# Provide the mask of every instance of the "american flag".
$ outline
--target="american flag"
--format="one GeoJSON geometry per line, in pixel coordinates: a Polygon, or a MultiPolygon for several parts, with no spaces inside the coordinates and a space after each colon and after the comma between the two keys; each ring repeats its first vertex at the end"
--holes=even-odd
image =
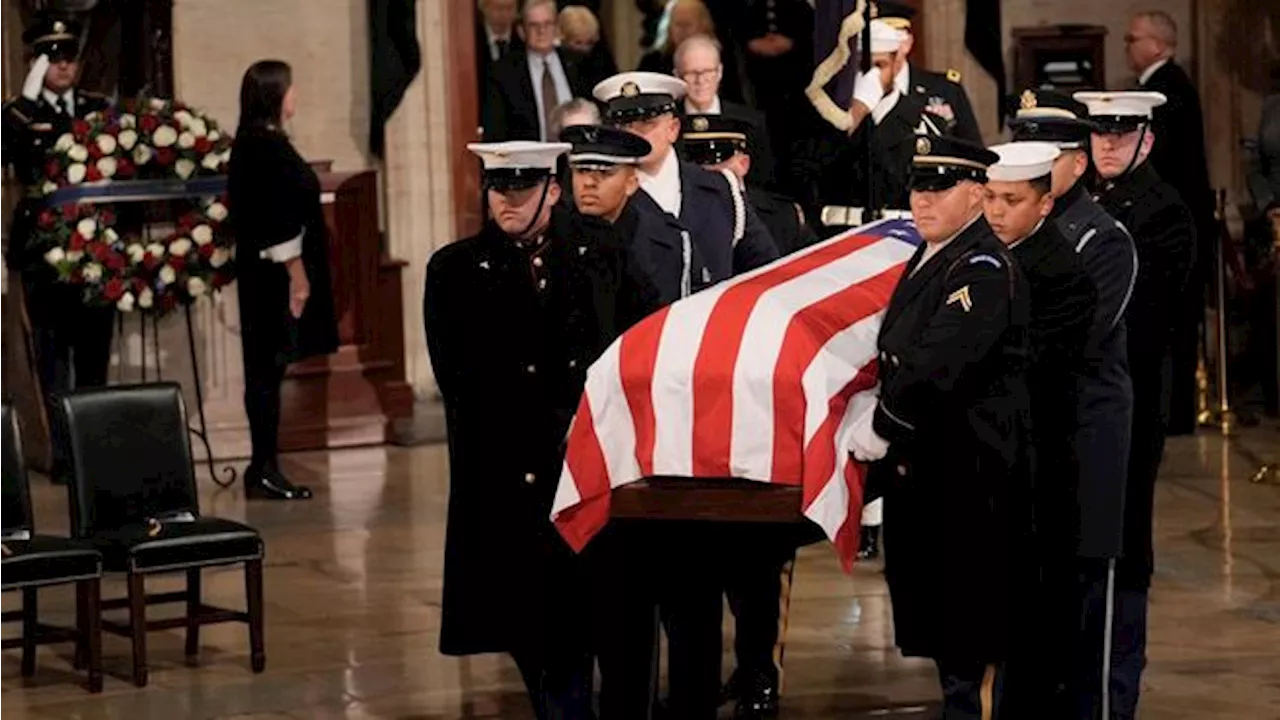
{"type": "Polygon", "coordinates": [[[617,339],[589,369],[585,389],[569,432],[566,455],[551,517],[568,544],[579,552],[608,521],[612,489],[652,476],[743,479],[803,487],[803,514],[824,529],[848,570],[856,554],[864,468],[848,455],[851,422],[876,403],[878,332],[883,311],[902,272],[920,240],[910,220],[890,220],[865,225],[679,301],[646,318],[617,339]]]}

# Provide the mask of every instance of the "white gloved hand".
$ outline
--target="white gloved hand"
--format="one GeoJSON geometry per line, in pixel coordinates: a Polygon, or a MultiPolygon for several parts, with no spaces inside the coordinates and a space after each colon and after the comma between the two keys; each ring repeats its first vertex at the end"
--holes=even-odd
{"type": "Polygon", "coordinates": [[[51,62],[46,54],[41,54],[33,63],[23,85],[22,96],[31,101],[37,100],[44,85],[45,77],[51,62]]]}
{"type": "Polygon", "coordinates": [[[874,69],[870,72],[859,74],[856,79],[853,94],[854,99],[864,104],[868,110],[874,109],[884,96],[884,90],[882,84],[881,75],[879,69],[874,69]]]}
{"type": "Polygon", "coordinates": [[[855,459],[861,462],[871,462],[882,459],[887,453],[889,443],[878,435],[873,428],[873,423],[876,406],[872,405],[866,410],[854,421],[850,439],[851,451],[855,459]]]}

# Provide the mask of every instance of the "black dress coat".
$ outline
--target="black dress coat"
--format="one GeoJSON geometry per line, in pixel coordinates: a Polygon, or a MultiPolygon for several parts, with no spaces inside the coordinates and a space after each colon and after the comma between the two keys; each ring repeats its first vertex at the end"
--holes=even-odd
{"type": "Polygon", "coordinates": [[[1125,317],[1128,336],[1128,356],[1133,388],[1133,419],[1124,523],[1123,556],[1117,566],[1118,587],[1140,589],[1148,587],[1153,569],[1152,526],[1154,487],[1163,453],[1170,394],[1171,359],[1169,352],[1173,330],[1180,315],[1181,302],[1190,269],[1195,262],[1196,232],[1193,217],[1175,189],[1163,181],[1149,163],[1143,163],[1126,175],[1103,183],[1097,199],[1101,206],[1131,232],[1138,255],[1138,276],[1125,317]]]}
{"type": "MultiPolygon", "coordinates": [[[[522,46],[509,51],[506,56],[492,66],[484,103],[483,134],[484,142],[498,142],[518,140],[540,140],[540,117],[526,48],[522,46]]],[[[574,54],[558,47],[557,51],[572,97],[591,98],[591,88],[581,76],[574,54]]]]}
{"type": "Polygon", "coordinates": [[[734,243],[735,204],[734,194],[739,193],[722,174],[708,171],[691,163],[679,161],[682,195],[679,218],[666,213],[643,189],[632,196],[620,225],[631,239],[630,249],[639,267],[656,287],[661,303],[665,305],[738,274],[763,266],[779,257],[778,249],[768,231],[745,196],[741,195],[744,217],[742,238],[734,243]]]}
{"type": "Polygon", "coordinates": [[[914,98],[928,113],[942,121],[941,134],[957,137],[980,144],[985,144],[965,89],[960,83],[960,74],[953,70],[943,73],[934,72],[911,65],[909,69],[908,97],[914,98]]]}
{"type": "Polygon", "coordinates": [[[339,345],[331,279],[328,232],[322,214],[319,179],[314,171],[296,151],[284,133],[271,127],[241,127],[234,141],[228,171],[229,218],[236,236],[237,284],[244,356],[247,363],[258,361],[284,365],[312,356],[333,353],[339,345]],[[300,319],[290,313],[289,278],[285,265],[260,256],[265,249],[288,241],[302,234],[302,260],[311,290],[300,319]]]}
{"type": "Polygon", "coordinates": [[[1125,316],[1138,274],[1137,254],[1130,234],[1090,198],[1080,182],[1055,202],[1051,217],[1067,246],[1078,254],[1099,298],[1085,349],[1086,371],[1078,386],[1079,400],[1074,446],[1078,470],[1074,556],[1085,558],[1117,558],[1122,550],[1124,504],[1133,410],[1133,388],[1129,370],[1125,316]]]}
{"type": "Polygon", "coordinates": [[[451,655],[517,651],[539,653],[582,646],[572,633],[588,627],[581,564],[550,522],[551,507],[560,475],[564,440],[583,388],[587,368],[615,336],[654,307],[653,296],[640,275],[630,271],[625,251],[608,236],[582,227],[572,214],[558,207],[541,250],[531,254],[490,222],[481,233],[438,250],[428,263],[424,301],[424,322],[430,359],[445,404],[450,464],[450,490],[445,548],[441,652],[451,655]]]}
{"type": "Polygon", "coordinates": [[[1027,281],[981,217],[951,241],[912,276],[923,255],[923,245],[908,264],[886,310],[879,337],[880,400],[874,416],[874,430],[890,443],[888,454],[871,468],[871,483],[883,489],[885,508],[886,575],[894,613],[895,642],[905,655],[994,663],[1007,657],[1012,614],[1030,528],[1030,468],[1026,457],[1029,403],[1025,372],[1031,304],[1027,281]]]}
{"type": "Polygon", "coordinates": [[[749,186],[747,193],[751,203],[761,221],[768,230],[776,245],[780,255],[785,256],[817,242],[818,238],[811,228],[803,221],[799,206],[787,197],[761,188],[749,186]]]}

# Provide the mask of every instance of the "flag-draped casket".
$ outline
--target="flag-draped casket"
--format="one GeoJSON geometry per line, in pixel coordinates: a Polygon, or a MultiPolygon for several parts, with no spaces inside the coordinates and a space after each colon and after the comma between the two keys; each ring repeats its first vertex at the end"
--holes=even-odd
{"type": "Polygon", "coordinates": [[[615,341],[589,370],[585,390],[569,433],[565,462],[551,514],[559,530],[573,548],[580,551],[608,520],[612,490],[649,477],[732,478],[801,487],[803,515],[821,527],[849,568],[856,552],[864,469],[849,456],[848,436],[854,420],[875,405],[877,340],[881,317],[898,279],[920,240],[910,221],[894,220],[865,225],[684,299],[648,317],[615,341]]]}

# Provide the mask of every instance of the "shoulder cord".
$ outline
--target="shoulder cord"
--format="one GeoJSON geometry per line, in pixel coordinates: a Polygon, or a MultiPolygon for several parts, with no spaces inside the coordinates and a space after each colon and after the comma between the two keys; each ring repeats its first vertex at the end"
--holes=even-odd
{"type": "Polygon", "coordinates": [[[728,183],[734,207],[734,220],[732,244],[735,248],[745,233],[745,205],[738,179],[728,168],[719,170],[728,183]]]}

